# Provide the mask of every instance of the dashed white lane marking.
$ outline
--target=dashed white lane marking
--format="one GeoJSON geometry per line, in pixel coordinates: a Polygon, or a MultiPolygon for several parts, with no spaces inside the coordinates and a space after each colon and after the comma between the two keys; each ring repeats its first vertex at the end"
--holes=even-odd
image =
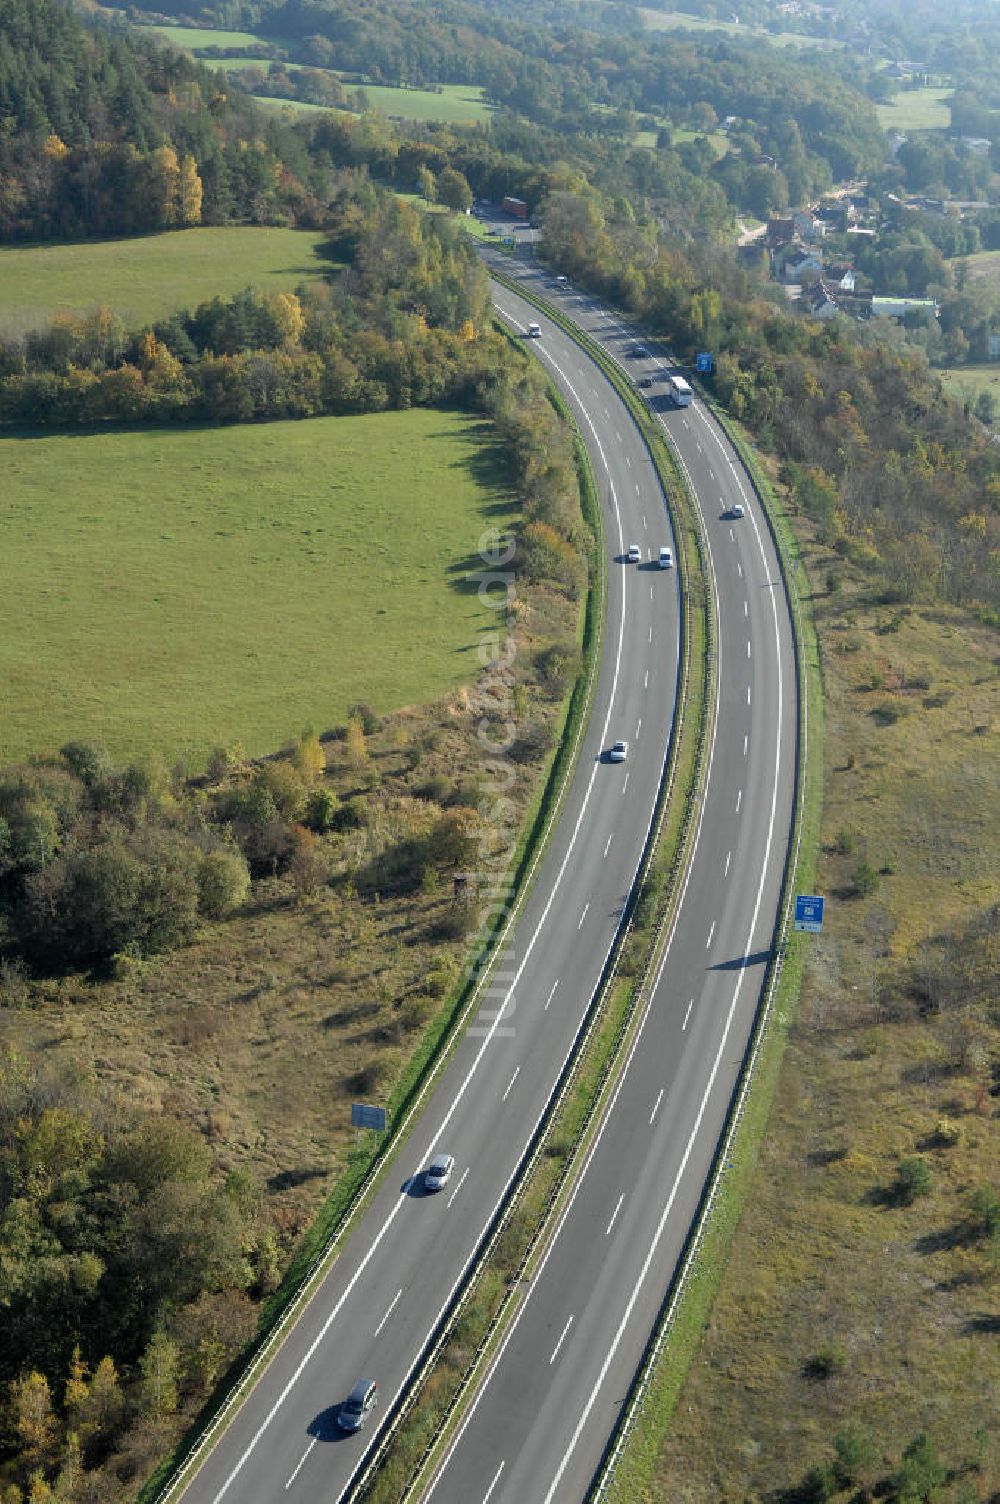
{"type": "Polygon", "coordinates": [[[706,942],[706,948],[708,948],[711,944],[716,926],[716,921],[713,919],[706,942]]]}
{"type": "Polygon", "coordinates": [[[640,486],[638,482],[635,482],[635,489],[637,496],[641,494],[641,490],[640,486]]]}
{"type": "Polygon", "coordinates": [[[745,733],[744,739],[744,743],[743,754],[746,758],[748,750],[748,733],[745,733]]]}
{"type": "Polygon", "coordinates": [[[551,1367],[554,1363],[573,1322],[574,1316],[570,1315],[550,1358],[549,1363],[551,1367]]]}
{"type": "Polygon", "coordinates": [[[626,791],[629,779],[629,773],[626,773],[622,789],[622,795],[624,795],[626,791]]]}
{"type": "Polygon", "coordinates": [[[394,1297],[381,1321],[373,1334],[376,1338],[385,1326],[393,1310],[400,1299],[402,1294],[401,1288],[394,1297]]]}
{"type": "Polygon", "coordinates": [[[682,1025],[682,1031],[686,1031],[686,1029],[693,1006],[693,998],[689,1003],[687,1007],[682,1025]]]}
{"type": "Polygon", "coordinates": [[[469,1168],[467,1167],[453,1193],[447,1203],[447,1207],[450,1208],[457,1197],[469,1173],[469,1168]]]}
{"type": "Polygon", "coordinates": [[[743,571],[742,566],[739,562],[737,565],[739,575],[742,579],[743,575],[743,571]]]}
{"type": "Polygon", "coordinates": [[[744,610],[745,620],[748,616],[748,602],[744,600],[744,610]]]}
{"type": "Polygon", "coordinates": [[[747,687],[747,704],[750,705],[751,701],[751,688],[749,684],[747,687]]]}
{"type": "Polygon", "coordinates": [[[731,526],[730,531],[730,537],[732,541],[735,541],[735,533],[733,528],[731,526]]]}
{"type": "Polygon", "coordinates": [[[581,917],[578,923],[578,930],[582,927],[589,909],[589,901],[584,907],[581,917]]]}
{"type": "Polygon", "coordinates": [[[631,469],[631,460],[630,456],[626,455],[626,466],[631,469]]]}
{"type": "Polygon", "coordinates": [[[520,1064],[515,1069],[515,1070],[507,1087],[501,1100],[506,1101],[520,1071],[520,1064]]]}
{"type": "Polygon", "coordinates": [[[556,990],[559,984],[559,980],[558,977],[553,984],[545,1004],[543,1012],[548,1010],[556,990]]]}
{"type": "Polygon", "coordinates": [[[501,1460],[499,1467],[486,1493],[483,1497],[482,1504],[487,1504],[493,1493],[505,1467],[505,1461],[501,1460]]]}
{"type": "Polygon", "coordinates": [[[606,1229],[606,1236],[610,1235],[619,1211],[623,1203],[624,1197],[624,1191],[620,1195],[613,1213],[606,1229]]]}
{"type": "Polygon", "coordinates": [[[620,432],[616,431],[616,439],[619,444],[623,443],[622,442],[622,436],[620,432]]]}
{"type": "Polygon", "coordinates": [[[736,812],[739,813],[741,807],[742,795],[742,788],[738,792],[736,802],[736,812]]]}
{"type": "Polygon", "coordinates": [[[635,735],[636,742],[639,738],[642,724],[642,719],[640,718],[637,724],[635,735]]]}
{"type": "Polygon", "coordinates": [[[652,1125],[664,1095],[664,1089],[661,1088],[653,1107],[648,1124],[652,1125]]]}
{"type": "Polygon", "coordinates": [[[751,644],[748,638],[747,645],[747,656],[749,660],[751,657],[751,644]]]}
{"type": "Polygon", "coordinates": [[[648,637],[649,643],[651,643],[653,639],[652,626],[649,626],[648,637]]]}
{"type": "Polygon", "coordinates": [[[317,1443],[319,1437],[314,1437],[306,1448],[305,1452],[291,1475],[285,1485],[286,1492],[291,1487],[310,1453],[317,1443]]]}
{"type": "Polygon", "coordinates": [[[643,517],[643,525],[644,529],[648,530],[648,524],[646,514],[643,517]]]}
{"type": "Polygon", "coordinates": [[[612,832],[609,836],[606,845],[604,849],[604,858],[606,858],[612,842],[614,833],[612,832]]]}
{"type": "Polygon", "coordinates": [[[647,668],[644,677],[644,688],[648,690],[649,672],[647,668]]]}
{"type": "Polygon", "coordinates": [[[727,856],[725,865],[724,876],[728,876],[728,872],[730,867],[732,854],[731,849],[727,854],[727,856]]]}

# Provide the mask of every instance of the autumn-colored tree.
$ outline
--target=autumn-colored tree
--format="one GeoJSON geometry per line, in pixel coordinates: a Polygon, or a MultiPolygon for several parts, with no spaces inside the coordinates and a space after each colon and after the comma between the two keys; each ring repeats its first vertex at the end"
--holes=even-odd
{"type": "Polygon", "coordinates": [[[320,739],[313,730],[302,732],[293,755],[293,764],[307,788],[311,788],[326,771],[326,758],[320,739]]]}
{"type": "Polygon", "coordinates": [[[161,1417],[175,1412],[178,1404],[178,1380],[179,1352],[178,1345],[162,1331],[158,1330],[152,1336],[140,1361],[142,1402],[146,1414],[161,1417]]]}
{"type": "Polygon", "coordinates": [[[289,869],[289,876],[299,896],[304,897],[311,895],[321,884],[328,873],[320,840],[313,831],[297,824],[292,831],[293,848],[289,869]]]}
{"type": "Polygon", "coordinates": [[[176,214],[178,225],[185,227],[200,225],[203,197],[203,185],[197,169],[197,165],[193,156],[185,155],[180,159],[176,186],[177,204],[176,214]]]}
{"type": "Polygon", "coordinates": [[[345,748],[347,760],[350,766],[356,769],[363,767],[368,762],[368,755],[364,730],[360,719],[352,717],[347,724],[345,735],[345,748]]]}
{"type": "Polygon", "coordinates": [[[11,1384],[11,1414],[13,1428],[20,1446],[23,1461],[27,1465],[49,1466],[53,1460],[58,1441],[58,1425],[53,1410],[50,1388],[47,1378],[35,1369],[11,1384]]]}
{"type": "Polygon", "coordinates": [[[106,1440],[114,1435],[121,1423],[125,1407],[125,1401],[113,1359],[106,1355],[98,1363],[89,1384],[86,1395],[79,1403],[73,1419],[82,1444],[87,1445],[91,1439],[106,1440]]]}

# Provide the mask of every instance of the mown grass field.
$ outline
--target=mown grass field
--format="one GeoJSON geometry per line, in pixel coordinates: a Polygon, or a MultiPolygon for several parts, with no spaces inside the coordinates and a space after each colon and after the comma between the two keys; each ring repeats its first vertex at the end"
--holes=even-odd
{"type": "MultiPolygon", "coordinates": [[[[392,117],[417,121],[438,121],[443,122],[476,121],[488,118],[491,108],[484,102],[482,88],[473,85],[445,84],[438,90],[408,89],[366,84],[352,87],[362,87],[372,107],[392,117]]],[[[159,26],[152,29],[174,44],[197,54],[202,49],[209,46],[231,48],[263,43],[282,46],[278,39],[246,32],[214,30],[180,26],[159,26]]],[[[223,71],[256,66],[267,72],[269,60],[255,57],[237,56],[228,58],[201,58],[206,65],[223,71]]],[[[268,105],[282,104],[296,111],[313,112],[321,107],[290,101],[261,100],[268,105]]],[[[302,64],[285,63],[287,71],[296,71],[302,64]]]]}
{"type": "Polygon", "coordinates": [[[1000,362],[990,362],[941,369],[938,373],[947,392],[962,401],[969,400],[974,402],[979,393],[986,391],[1000,401],[1000,362]]]}
{"type": "Polygon", "coordinates": [[[909,90],[901,90],[890,104],[877,104],[876,111],[883,130],[913,131],[946,129],[950,124],[950,111],[946,102],[954,93],[953,87],[930,86],[909,90]]]}
{"type": "MultiPolygon", "coordinates": [[[[481,88],[467,85],[443,85],[441,92],[364,84],[347,86],[352,93],[356,89],[363,92],[369,106],[392,118],[417,121],[464,122],[483,120],[489,117],[490,107],[484,102],[481,88]]],[[[260,105],[286,107],[294,111],[322,112],[327,108],[288,100],[271,99],[264,96],[255,96],[260,105]]],[[[243,65],[259,65],[259,60],[241,60],[243,65]]]]}
{"type": "Polygon", "coordinates": [[[320,731],[343,722],[348,705],[363,698],[380,711],[437,698],[475,675],[477,634],[493,617],[467,588],[459,563],[474,553],[487,516],[495,519],[509,503],[502,472],[483,445],[487,428],[465,415],[415,409],[404,413],[201,430],[121,432],[2,439],[5,507],[0,522],[0,552],[14,589],[0,595],[0,678],[6,693],[0,732],[0,762],[57,747],[71,738],[96,738],[123,756],[150,749],[200,766],[213,745],[241,741],[252,755],[272,751],[310,724],[320,731]]]}
{"type": "Polygon", "coordinates": [[[200,49],[208,47],[233,48],[254,45],[264,42],[275,42],[274,38],[261,36],[245,31],[190,27],[179,25],[156,25],[148,28],[177,46],[196,53],[200,49]]]}
{"type": "Polygon", "coordinates": [[[19,247],[0,247],[0,331],[10,336],[44,323],[60,312],[86,312],[101,304],[111,307],[131,326],[162,317],[180,307],[192,307],[217,294],[225,296],[252,284],[262,291],[287,291],[304,281],[320,278],[330,271],[332,263],[321,258],[318,251],[324,237],[319,233],[274,227],[230,226],[188,229],[139,238],[19,247]]]}
{"type": "Polygon", "coordinates": [[[843,45],[839,40],[791,32],[773,32],[728,21],[708,20],[678,11],[663,11],[645,7],[638,7],[643,27],[652,30],[686,30],[709,33],[722,33],[744,39],[749,38],[766,41],[775,46],[805,49],[842,50],[843,45]]]}

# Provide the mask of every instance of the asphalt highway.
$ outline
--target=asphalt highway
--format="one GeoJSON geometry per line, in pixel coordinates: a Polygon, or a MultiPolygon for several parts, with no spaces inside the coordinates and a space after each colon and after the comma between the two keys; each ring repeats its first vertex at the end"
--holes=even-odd
{"type": "Polygon", "coordinates": [[[675,923],[642,1028],[601,1131],[533,1282],[467,1417],[424,1497],[436,1504],[576,1504],[585,1498],[674,1272],[719,1141],[758,1004],[772,942],[792,815],[798,710],[795,666],[788,608],[772,543],[744,472],[720,430],[700,404],[674,410],[661,394],[668,363],[653,354],[635,356],[648,343],[593,300],[561,288],[540,269],[522,264],[517,273],[585,327],[638,380],[652,375],[654,385],[640,387],[668,429],[702,511],[718,599],[718,718],[693,858],[675,923]]]}
{"type": "MultiPolygon", "coordinates": [[[[479,998],[470,1029],[428,1092],[388,1172],[331,1270],[237,1412],[203,1455],[182,1496],[187,1504],[342,1500],[418,1360],[515,1175],[580,1028],[614,940],[649,830],[672,722],[678,667],[678,574],[654,563],[661,545],[674,547],[661,488],[640,435],[613,387],[571,339],[550,327],[533,346],[566,394],[589,447],[605,516],[608,551],[608,608],[602,656],[591,715],[554,835],[537,867],[529,901],[506,935],[498,982],[479,998]],[[376,1379],[382,1401],[362,1433],[346,1435],[336,1425],[337,1409],[360,1378],[376,1379]],[[420,1175],[432,1156],[444,1150],[457,1158],[451,1183],[436,1196],[423,1193],[420,1175]],[[630,743],[627,761],[611,764],[603,754],[620,737],[630,743]],[[630,542],[640,544],[640,565],[622,561],[630,542]]],[[[504,756],[483,746],[483,774],[502,785],[504,756]]],[[[520,301],[498,288],[498,301],[518,327],[529,318],[520,301]]],[[[337,1062],[317,1060],[315,1069],[335,1075],[337,1062]]],[[[488,740],[499,746],[503,727],[493,724],[488,740]]]]}

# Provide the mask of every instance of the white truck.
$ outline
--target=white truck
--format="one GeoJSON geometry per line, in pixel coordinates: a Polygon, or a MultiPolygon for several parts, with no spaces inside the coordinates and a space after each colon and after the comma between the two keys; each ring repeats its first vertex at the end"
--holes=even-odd
{"type": "Polygon", "coordinates": [[[541,334],[541,328],[539,323],[533,321],[528,323],[526,332],[527,338],[539,338],[541,334]]]}

